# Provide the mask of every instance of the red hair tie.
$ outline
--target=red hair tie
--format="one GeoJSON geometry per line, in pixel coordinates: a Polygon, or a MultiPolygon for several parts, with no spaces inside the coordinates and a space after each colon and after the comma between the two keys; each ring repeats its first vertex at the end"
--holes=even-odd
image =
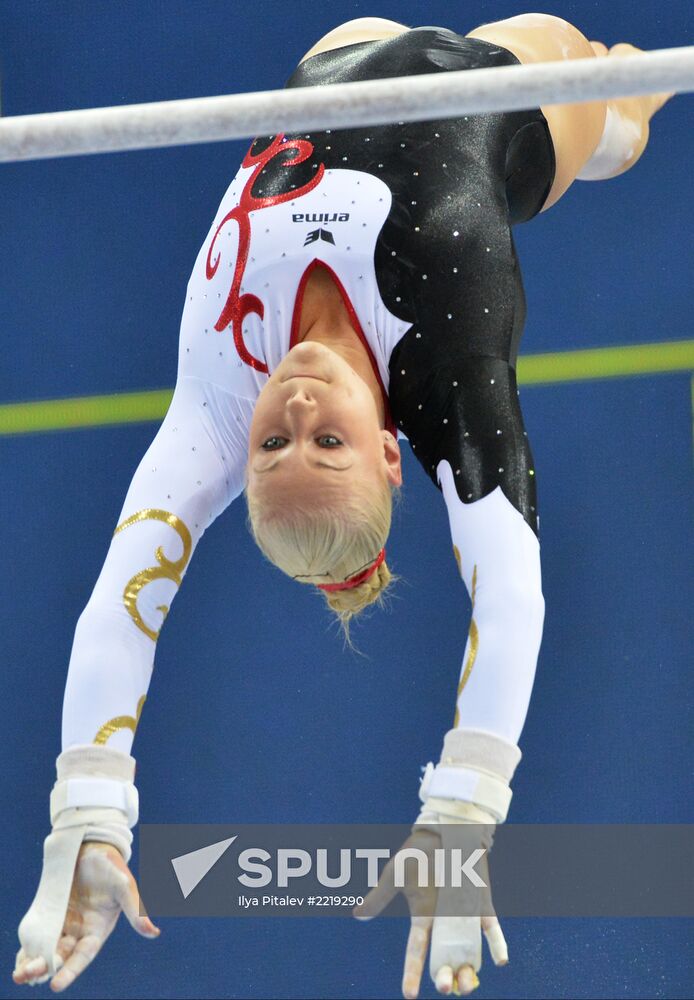
{"type": "Polygon", "coordinates": [[[317,584],[318,588],[328,592],[335,592],[353,588],[358,586],[371,576],[379,567],[385,558],[385,548],[382,548],[374,562],[364,570],[340,583],[328,584],[317,584]]]}

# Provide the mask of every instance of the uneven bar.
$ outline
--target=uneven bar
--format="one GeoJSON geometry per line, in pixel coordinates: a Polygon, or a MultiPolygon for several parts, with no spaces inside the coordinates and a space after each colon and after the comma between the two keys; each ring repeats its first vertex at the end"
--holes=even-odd
{"type": "Polygon", "coordinates": [[[11,117],[0,120],[0,162],[6,162],[181,145],[331,128],[335,129],[404,121],[430,120],[466,114],[520,110],[561,103],[573,103],[653,93],[694,91],[694,46],[656,50],[623,58],[580,59],[434,74],[282,90],[11,117]]]}

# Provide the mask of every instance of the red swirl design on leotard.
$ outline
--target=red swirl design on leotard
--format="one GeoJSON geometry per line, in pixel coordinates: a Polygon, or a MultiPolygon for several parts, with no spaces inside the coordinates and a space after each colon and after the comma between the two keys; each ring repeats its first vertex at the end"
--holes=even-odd
{"type": "Polygon", "coordinates": [[[254,156],[251,147],[243,160],[242,167],[256,167],[245,184],[238,205],[224,217],[217,228],[209,248],[206,265],[206,278],[211,281],[217,270],[221,256],[220,251],[212,264],[211,259],[215,244],[221,230],[231,220],[236,221],[239,228],[238,251],[232,284],[224,307],[214,327],[219,333],[231,325],[235,346],[242,361],[260,372],[268,374],[268,366],[250,354],[243,339],[242,326],[244,318],[250,314],[257,314],[262,320],[264,315],[264,304],[257,296],[248,293],[241,295],[240,289],[249,254],[251,234],[250,212],[299,198],[314,189],[320,182],[324,174],[324,165],[320,164],[313,178],[306,184],[285,194],[259,198],[253,197],[251,190],[260,172],[276,155],[294,149],[297,153],[281,165],[291,167],[303,162],[312,155],[314,148],[313,144],[304,140],[284,140],[284,134],[279,134],[265,150],[254,156]]]}

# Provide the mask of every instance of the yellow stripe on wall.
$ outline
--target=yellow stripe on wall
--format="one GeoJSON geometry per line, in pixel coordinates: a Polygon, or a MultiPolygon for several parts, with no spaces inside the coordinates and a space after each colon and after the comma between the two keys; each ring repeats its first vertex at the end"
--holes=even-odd
{"type": "Polygon", "coordinates": [[[6,435],[145,422],[162,420],[173,394],[171,389],[158,390],[95,396],[67,398],[43,401],[14,403],[0,405],[0,435],[6,435]]]}
{"type": "MultiPolygon", "coordinates": [[[[586,380],[689,371],[694,370],[694,340],[580,350],[523,356],[518,359],[518,380],[521,385],[548,385],[586,380]]],[[[162,420],[172,397],[171,388],[147,391],[16,403],[0,404],[0,436],[90,427],[109,426],[162,420]]]]}
{"type": "Polygon", "coordinates": [[[694,340],[581,350],[524,356],[519,358],[517,368],[519,384],[552,384],[570,381],[694,370],[694,340]]]}

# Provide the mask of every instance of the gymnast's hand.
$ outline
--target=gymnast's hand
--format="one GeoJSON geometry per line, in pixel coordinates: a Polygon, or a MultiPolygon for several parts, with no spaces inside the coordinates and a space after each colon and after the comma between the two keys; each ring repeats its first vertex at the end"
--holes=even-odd
{"type": "MultiPolygon", "coordinates": [[[[492,907],[490,889],[484,890],[484,910],[487,916],[446,916],[440,914],[443,893],[465,893],[464,889],[437,890],[434,886],[419,887],[415,876],[416,868],[411,864],[405,867],[406,886],[401,889],[394,886],[394,857],[385,866],[377,886],[371,890],[361,905],[354,908],[353,913],[358,919],[367,920],[381,913],[399,891],[406,897],[411,917],[411,925],[406,948],[402,985],[403,996],[408,1000],[414,1000],[418,997],[424,966],[431,941],[430,973],[437,989],[441,994],[469,995],[479,984],[477,973],[481,965],[481,937],[484,932],[492,959],[498,966],[508,963],[508,951],[501,927],[492,907]]],[[[429,871],[433,870],[433,851],[441,845],[441,838],[431,828],[417,827],[400,849],[416,848],[425,852],[429,859],[429,871]]],[[[486,885],[490,885],[486,852],[475,868],[486,885]]]]}
{"type": "MultiPolygon", "coordinates": [[[[630,107],[629,101],[633,105],[639,105],[647,123],[651,118],[668,100],[675,96],[675,92],[664,93],[643,95],[635,97],[609,101],[612,105],[622,108],[630,107]]],[[[597,57],[620,57],[643,53],[645,51],[630,43],[620,42],[608,48],[604,43],[597,41],[591,41],[590,43],[597,57]]]]}
{"type": "MultiPolygon", "coordinates": [[[[135,931],[145,937],[156,938],[161,932],[146,915],[140,915],[140,901],[136,881],[118,849],[110,844],[97,842],[85,842],[80,848],[62,934],[57,946],[62,965],[49,984],[54,993],[69,987],[94,959],[113,930],[121,910],[135,931]]],[[[21,947],[17,955],[13,978],[15,983],[32,985],[44,982],[49,978],[44,957],[30,957],[21,947]]]]}

